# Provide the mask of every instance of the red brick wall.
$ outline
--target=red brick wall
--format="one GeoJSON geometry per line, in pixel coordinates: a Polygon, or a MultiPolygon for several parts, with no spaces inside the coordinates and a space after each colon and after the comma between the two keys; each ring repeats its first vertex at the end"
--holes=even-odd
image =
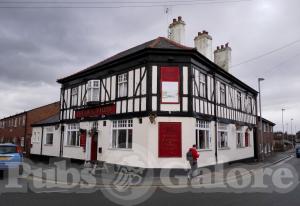
{"type": "MultiPolygon", "coordinates": [[[[3,137],[5,142],[13,142],[11,141],[15,138],[19,141],[21,137],[25,137],[25,125],[23,125],[23,118],[26,114],[24,113],[22,114],[21,114],[10,117],[0,120],[0,121],[5,122],[5,126],[4,128],[0,128],[0,139],[1,141],[3,137]],[[13,121],[13,125],[9,125],[8,121],[9,122],[11,122],[12,119],[13,121]],[[18,120],[16,124],[15,122],[16,118],[18,120]]],[[[21,143],[20,142],[16,142],[19,143],[21,143]]]]}

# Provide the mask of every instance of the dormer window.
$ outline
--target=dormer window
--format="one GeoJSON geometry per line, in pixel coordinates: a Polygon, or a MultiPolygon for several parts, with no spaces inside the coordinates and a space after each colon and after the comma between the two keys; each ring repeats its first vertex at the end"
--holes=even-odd
{"type": "Polygon", "coordinates": [[[128,82],[127,73],[125,73],[118,76],[118,97],[126,97],[127,95],[127,90],[128,82]]]}
{"type": "Polygon", "coordinates": [[[100,93],[100,80],[90,80],[89,82],[88,80],[87,89],[87,102],[90,102],[99,101],[100,93]]]}

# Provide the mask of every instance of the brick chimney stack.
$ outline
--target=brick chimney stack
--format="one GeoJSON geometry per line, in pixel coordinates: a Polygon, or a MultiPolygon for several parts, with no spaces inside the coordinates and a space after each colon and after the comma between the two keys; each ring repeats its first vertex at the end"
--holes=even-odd
{"type": "Polygon", "coordinates": [[[185,42],[185,22],[183,21],[181,16],[179,16],[178,19],[173,19],[173,21],[169,26],[169,39],[174,41],[180,44],[184,44],[185,42]]]}
{"type": "Polygon", "coordinates": [[[214,52],[214,60],[215,64],[216,64],[222,68],[226,71],[229,72],[229,69],[231,65],[231,48],[229,47],[229,43],[224,44],[226,45],[221,45],[221,47],[218,46],[217,48],[214,52]]]}
{"type": "Polygon", "coordinates": [[[198,32],[198,34],[194,39],[194,43],[197,50],[200,53],[206,57],[210,60],[213,61],[212,52],[212,38],[208,33],[208,32],[204,30],[203,32],[198,32]]]}

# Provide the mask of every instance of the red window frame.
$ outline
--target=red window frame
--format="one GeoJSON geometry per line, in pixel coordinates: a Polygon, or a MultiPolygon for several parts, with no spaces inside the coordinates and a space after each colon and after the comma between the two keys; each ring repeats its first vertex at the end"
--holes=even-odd
{"type": "Polygon", "coordinates": [[[180,78],[179,67],[177,66],[174,66],[170,67],[161,67],[160,70],[160,103],[163,104],[179,104],[180,102],[180,78]],[[162,83],[164,82],[177,82],[178,84],[178,101],[176,102],[163,102],[162,95],[162,83]]]}

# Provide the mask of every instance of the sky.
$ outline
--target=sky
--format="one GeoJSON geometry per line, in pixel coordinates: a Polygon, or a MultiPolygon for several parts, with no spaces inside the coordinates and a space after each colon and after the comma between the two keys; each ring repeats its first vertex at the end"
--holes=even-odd
{"type": "MultiPolygon", "coordinates": [[[[95,0],[93,4],[83,0],[74,0],[72,4],[67,2],[72,0],[47,0],[47,4],[39,3],[18,3],[26,0],[19,0],[14,3],[4,3],[4,0],[0,0],[0,97],[0,118],[11,115],[59,100],[60,86],[55,80],[81,70],[119,52],[160,36],[167,36],[167,28],[172,19],[181,15],[186,24],[186,34],[185,45],[194,46],[193,40],[198,31],[206,30],[213,38],[213,47],[229,42],[232,52],[232,66],[229,72],[258,91],[257,78],[262,77],[266,80],[261,83],[262,95],[262,113],[264,117],[277,124],[274,130],[282,130],[282,108],[284,108],[284,120],[285,130],[291,131],[291,118],[293,132],[300,130],[300,68],[300,5],[300,0],[148,0],[143,1],[123,0],[115,0],[111,1],[95,0]],[[170,8],[168,14],[165,13],[166,8],[170,8]]],[[[46,0],[40,0],[35,2],[45,2],[46,0]]]]}

